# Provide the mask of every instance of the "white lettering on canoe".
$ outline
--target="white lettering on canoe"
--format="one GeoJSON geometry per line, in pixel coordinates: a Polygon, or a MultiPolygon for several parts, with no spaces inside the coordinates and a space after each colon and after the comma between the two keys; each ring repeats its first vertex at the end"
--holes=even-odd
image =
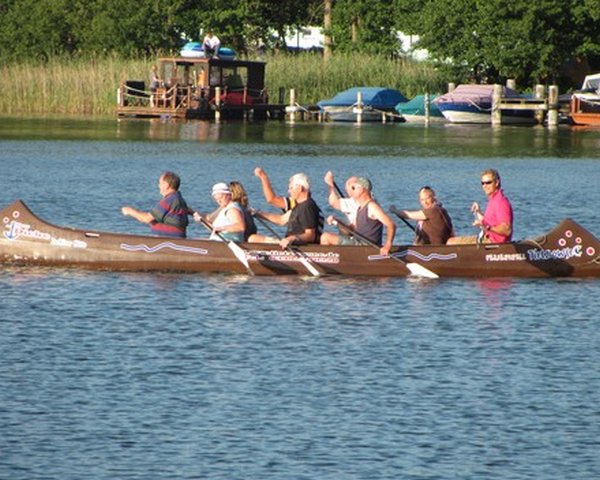
{"type": "Polygon", "coordinates": [[[491,262],[500,262],[521,261],[525,261],[527,258],[525,254],[519,253],[512,253],[510,254],[488,254],[485,256],[485,260],[491,262]]]}
{"type": "Polygon", "coordinates": [[[558,259],[561,260],[568,260],[574,257],[582,257],[583,253],[583,249],[581,245],[577,245],[573,247],[567,247],[560,249],[532,249],[527,251],[527,256],[530,261],[538,261],[558,259]]]}
{"type": "Polygon", "coordinates": [[[9,222],[5,222],[6,231],[4,233],[5,238],[14,241],[21,238],[47,241],[53,246],[73,248],[87,248],[87,244],[85,241],[77,240],[69,240],[62,238],[55,238],[50,233],[44,232],[34,229],[33,230],[29,224],[26,224],[13,220],[9,222]]]}
{"type": "Polygon", "coordinates": [[[320,253],[322,252],[303,252],[298,255],[295,254],[286,250],[252,250],[248,252],[249,256],[254,258],[259,261],[264,260],[282,262],[299,262],[301,257],[305,257],[310,261],[322,264],[335,264],[339,263],[339,254],[334,252],[320,253]]]}
{"type": "Polygon", "coordinates": [[[87,248],[87,243],[83,241],[79,240],[69,240],[61,238],[56,238],[52,237],[50,243],[51,245],[55,246],[73,248],[87,248]]]}
{"type": "Polygon", "coordinates": [[[16,240],[22,237],[27,238],[49,241],[53,238],[49,233],[36,230],[30,228],[32,227],[28,224],[21,223],[14,220],[5,225],[6,230],[4,233],[5,238],[12,240],[16,240]]]}

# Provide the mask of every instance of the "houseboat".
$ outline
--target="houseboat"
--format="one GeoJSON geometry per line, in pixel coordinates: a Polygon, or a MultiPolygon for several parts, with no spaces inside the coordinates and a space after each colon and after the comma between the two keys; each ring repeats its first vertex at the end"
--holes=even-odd
{"type": "Polygon", "coordinates": [[[119,85],[117,113],[118,117],[166,117],[190,119],[202,119],[225,118],[282,119],[285,115],[285,106],[282,98],[278,104],[270,104],[265,85],[265,62],[240,60],[229,57],[208,57],[196,58],[183,56],[159,58],[157,66],[158,81],[126,80],[119,85]]]}

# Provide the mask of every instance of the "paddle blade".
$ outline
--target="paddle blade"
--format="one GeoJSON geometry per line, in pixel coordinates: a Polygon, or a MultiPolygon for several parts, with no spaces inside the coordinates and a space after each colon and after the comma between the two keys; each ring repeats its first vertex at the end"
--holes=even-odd
{"type": "Polygon", "coordinates": [[[305,258],[301,255],[300,254],[299,259],[300,261],[313,276],[317,277],[321,275],[319,271],[312,265],[310,261],[305,258]]]}
{"type": "Polygon", "coordinates": [[[423,266],[417,263],[405,263],[412,275],[419,276],[426,278],[436,279],[439,278],[439,275],[423,266]]]}
{"type": "Polygon", "coordinates": [[[241,247],[234,242],[229,240],[228,245],[229,247],[236,257],[245,267],[250,275],[254,275],[254,273],[250,267],[244,251],[241,247]]]}

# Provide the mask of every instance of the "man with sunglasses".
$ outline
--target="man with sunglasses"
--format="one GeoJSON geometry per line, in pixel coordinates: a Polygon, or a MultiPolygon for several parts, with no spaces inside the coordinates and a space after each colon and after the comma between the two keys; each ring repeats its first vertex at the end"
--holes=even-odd
{"type": "MultiPolygon", "coordinates": [[[[363,239],[372,244],[379,246],[381,255],[389,255],[396,229],[394,222],[384,211],[372,196],[372,183],[368,178],[352,176],[346,186],[351,198],[355,201],[358,207],[356,213],[353,229],[359,236],[353,236],[349,231],[347,235],[340,235],[330,232],[324,232],[321,236],[321,245],[360,245],[364,243],[363,239]],[[383,233],[384,227],[386,232],[385,241],[383,233]]],[[[330,215],[327,219],[328,224],[335,224],[335,219],[330,215]]]]}
{"type": "MultiPolygon", "coordinates": [[[[484,192],[488,198],[488,203],[485,211],[482,215],[478,202],[474,202],[470,208],[475,217],[473,225],[482,229],[485,243],[506,243],[511,241],[513,229],[513,212],[511,204],[501,188],[501,180],[498,171],[494,169],[487,169],[481,173],[481,184],[484,192]]],[[[473,237],[453,237],[448,240],[448,244],[475,243],[478,237],[473,237]]]]}

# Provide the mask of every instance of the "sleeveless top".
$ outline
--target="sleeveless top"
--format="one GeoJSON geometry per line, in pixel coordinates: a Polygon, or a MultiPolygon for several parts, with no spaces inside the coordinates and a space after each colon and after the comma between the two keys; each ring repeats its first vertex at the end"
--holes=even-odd
{"type": "Polygon", "coordinates": [[[356,219],[356,232],[378,246],[381,246],[383,233],[383,224],[378,220],[369,218],[368,213],[368,206],[372,199],[363,206],[358,209],[356,219]]]}
{"type": "MultiPolygon", "coordinates": [[[[230,225],[233,223],[226,214],[229,210],[234,209],[239,210],[243,217],[243,210],[237,202],[230,202],[226,207],[220,210],[215,219],[213,223],[213,227],[222,227],[230,225]]],[[[220,231],[221,236],[228,240],[239,241],[244,241],[244,231],[237,232],[225,231],[220,231]]],[[[213,233],[210,237],[210,239],[215,240],[220,240],[219,236],[213,233]]]]}

